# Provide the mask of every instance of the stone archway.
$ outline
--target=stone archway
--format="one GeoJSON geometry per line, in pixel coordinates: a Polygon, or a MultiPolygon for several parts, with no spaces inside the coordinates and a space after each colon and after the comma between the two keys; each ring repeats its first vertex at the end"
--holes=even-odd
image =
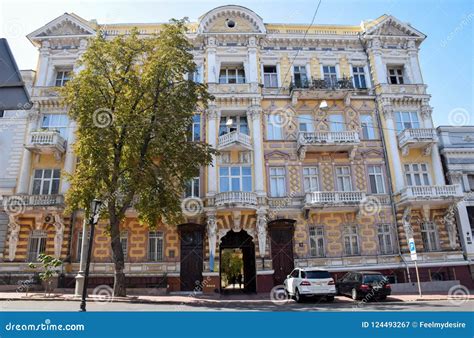
{"type": "MultiPolygon", "coordinates": [[[[243,292],[248,293],[256,293],[256,270],[255,249],[255,245],[253,241],[253,237],[248,234],[247,231],[243,230],[236,232],[230,229],[221,239],[219,249],[219,257],[222,257],[223,250],[228,249],[240,249],[243,257],[243,292]]],[[[220,259],[219,277],[220,281],[220,292],[223,293],[227,291],[222,289],[222,259],[220,259]]]]}

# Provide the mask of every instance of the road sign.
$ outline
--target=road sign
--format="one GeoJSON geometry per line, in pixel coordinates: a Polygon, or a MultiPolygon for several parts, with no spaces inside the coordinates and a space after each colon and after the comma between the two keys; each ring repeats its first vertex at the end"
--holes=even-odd
{"type": "Polygon", "coordinates": [[[415,242],[413,238],[409,238],[408,241],[410,253],[412,261],[416,261],[417,259],[417,254],[416,249],[415,242]]]}

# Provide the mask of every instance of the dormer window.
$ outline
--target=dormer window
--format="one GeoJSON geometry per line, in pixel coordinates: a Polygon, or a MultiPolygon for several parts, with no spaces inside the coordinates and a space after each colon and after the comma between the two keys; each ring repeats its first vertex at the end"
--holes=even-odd
{"type": "Polygon", "coordinates": [[[55,86],[57,87],[61,87],[65,85],[70,79],[71,73],[71,71],[67,70],[60,70],[56,72],[55,86]]]}
{"type": "Polygon", "coordinates": [[[243,67],[241,66],[227,66],[221,68],[220,73],[219,79],[219,83],[224,84],[241,84],[245,83],[245,72],[243,67]]]}
{"type": "Polygon", "coordinates": [[[388,79],[390,84],[391,84],[397,85],[404,84],[403,71],[403,67],[399,66],[395,67],[388,67],[388,79]]]}

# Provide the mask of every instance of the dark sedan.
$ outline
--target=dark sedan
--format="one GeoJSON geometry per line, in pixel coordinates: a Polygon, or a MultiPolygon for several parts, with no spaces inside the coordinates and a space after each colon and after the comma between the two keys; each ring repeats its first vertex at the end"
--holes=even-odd
{"type": "Polygon", "coordinates": [[[341,279],[336,282],[336,289],[338,294],[351,296],[353,300],[367,299],[367,301],[377,299],[382,300],[391,294],[391,287],[386,277],[378,272],[365,271],[359,272],[349,272],[341,279]]]}

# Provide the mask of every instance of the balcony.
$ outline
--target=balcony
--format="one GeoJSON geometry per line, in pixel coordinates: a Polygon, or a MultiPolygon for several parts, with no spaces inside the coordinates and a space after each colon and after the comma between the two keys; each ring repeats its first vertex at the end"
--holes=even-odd
{"type": "Polygon", "coordinates": [[[213,94],[221,94],[226,95],[230,94],[234,96],[239,96],[239,93],[243,95],[252,93],[257,94],[259,89],[257,84],[251,83],[236,83],[232,84],[222,83],[209,83],[208,86],[209,92],[213,94]]]}
{"type": "Polygon", "coordinates": [[[234,191],[227,192],[222,192],[215,195],[213,203],[215,207],[219,208],[223,208],[227,207],[232,208],[247,208],[254,209],[257,207],[258,201],[256,193],[252,192],[234,191]]]}
{"type": "Polygon", "coordinates": [[[43,98],[44,99],[59,98],[59,91],[58,91],[60,87],[52,86],[36,86],[32,88],[32,95],[30,95],[34,98],[39,99],[43,98]]]}
{"type": "Polygon", "coordinates": [[[333,80],[317,79],[308,82],[290,83],[290,94],[294,100],[301,99],[344,99],[348,92],[363,91],[367,91],[367,88],[356,88],[353,84],[352,77],[346,77],[333,80]]]}
{"type": "Polygon", "coordinates": [[[426,91],[427,85],[423,84],[399,84],[401,85],[393,84],[380,84],[376,86],[376,91],[378,94],[383,93],[383,94],[402,95],[426,95],[426,91]]]}
{"type": "Polygon", "coordinates": [[[398,203],[401,206],[409,205],[416,206],[429,205],[443,207],[447,206],[463,198],[463,192],[460,185],[443,185],[439,186],[407,186],[400,191],[400,197],[398,203]]]}
{"type": "Polygon", "coordinates": [[[329,192],[325,191],[306,192],[305,201],[305,209],[316,208],[323,208],[328,211],[334,210],[347,209],[354,210],[358,210],[360,204],[364,199],[366,197],[366,193],[362,192],[352,191],[333,191],[329,192]]]}
{"type": "Polygon", "coordinates": [[[12,196],[5,196],[5,197],[19,202],[19,204],[23,204],[27,208],[41,207],[45,207],[62,206],[64,203],[64,195],[14,195],[12,196]]]}
{"type": "Polygon", "coordinates": [[[227,133],[218,137],[218,150],[225,150],[223,149],[232,150],[251,150],[252,146],[251,137],[243,133],[236,131],[232,131],[234,132],[227,133]]]}
{"type": "Polygon", "coordinates": [[[429,155],[431,153],[432,145],[437,142],[437,138],[436,131],[431,128],[419,128],[413,129],[409,128],[402,131],[398,136],[398,143],[399,147],[402,151],[402,156],[407,156],[410,149],[422,148],[425,155],[429,155]]]}
{"type": "Polygon", "coordinates": [[[54,154],[57,159],[65,152],[66,148],[66,142],[62,136],[56,131],[37,131],[35,132],[31,132],[29,136],[28,142],[25,146],[27,149],[33,152],[43,154],[54,154]]]}
{"type": "Polygon", "coordinates": [[[301,161],[305,158],[307,152],[340,152],[345,151],[350,152],[350,157],[353,157],[354,151],[360,143],[359,134],[355,131],[328,132],[324,131],[325,132],[300,132],[297,141],[297,150],[301,161]]]}

